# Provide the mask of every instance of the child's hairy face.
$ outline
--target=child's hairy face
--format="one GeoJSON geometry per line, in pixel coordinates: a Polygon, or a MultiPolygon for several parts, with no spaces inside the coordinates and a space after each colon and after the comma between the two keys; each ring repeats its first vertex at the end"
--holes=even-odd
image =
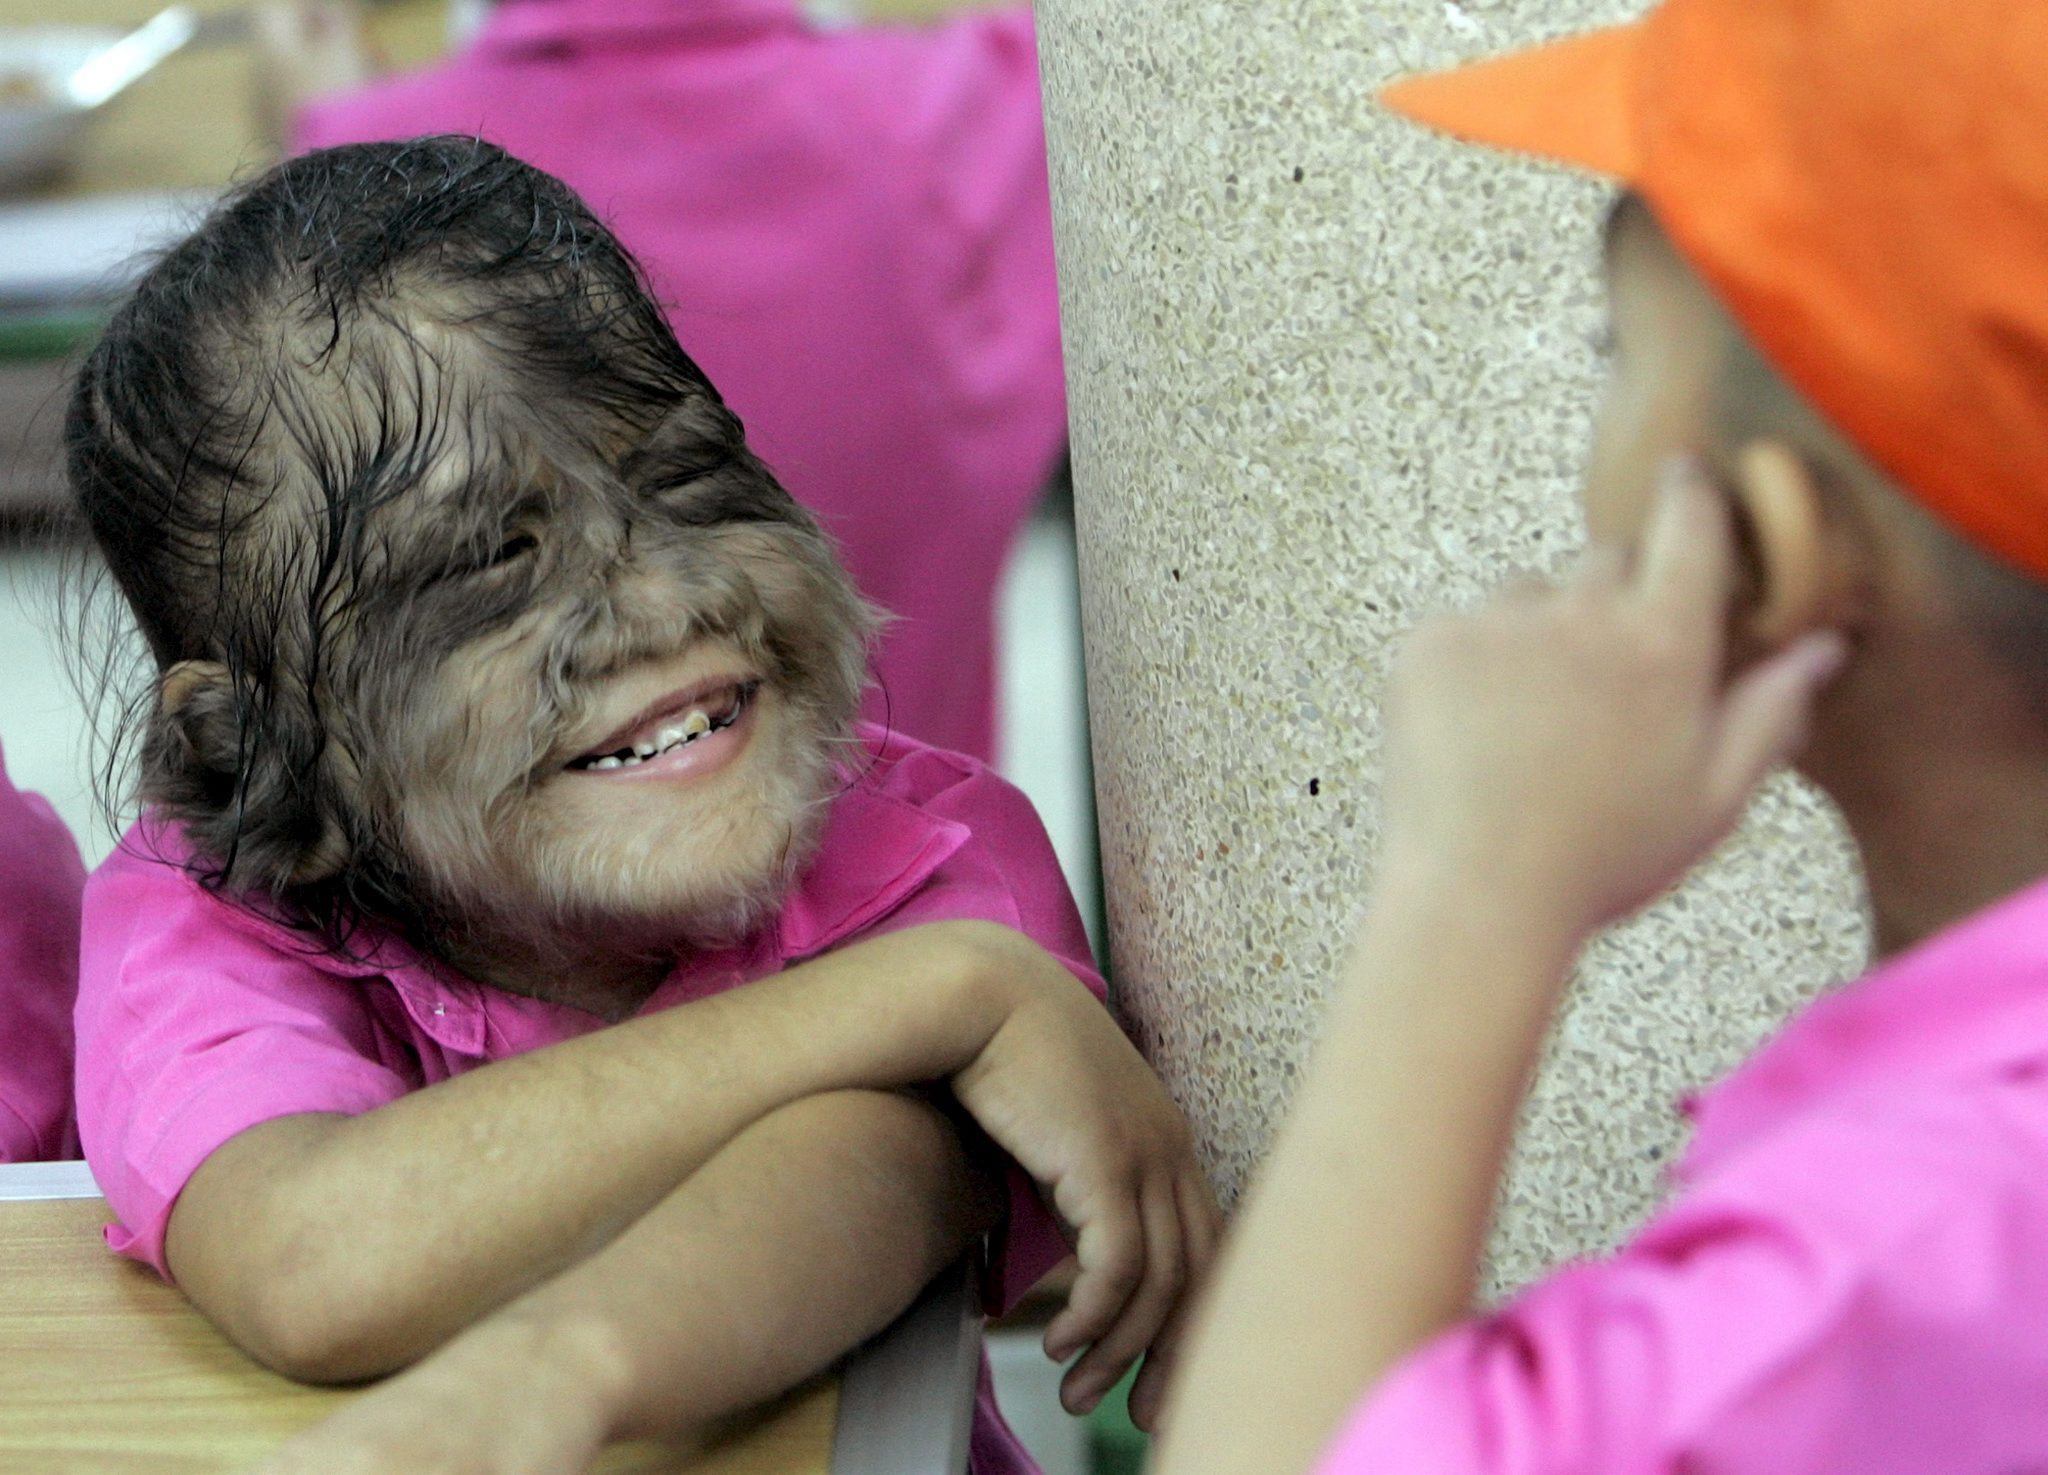
{"type": "Polygon", "coordinates": [[[349,830],[385,836],[429,915],[458,932],[457,950],[528,933],[532,940],[602,927],[612,942],[660,946],[732,935],[759,921],[802,856],[861,682],[867,615],[813,524],[746,449],[736,420],[707,394],[681,400],[649,427],[569,405],[537,404],[457,372],[420,399],[438,419],[430,433],[402,437],[431,449],[409,487],[367,513],[363,551],[330,622],[326,674],[309,680],[330,713],[330,762],[349,774],[364,816],[349,830]]]}
{"type": "Polygon", "coordinates": [[[66,418],[67,464],[80,509],[153,660],[157,683],[128,719],[145,803],[183,833],[195,877],[247,899],[271,899],[343,948],[359,920],[381,922],[465,962],[518,956],[546,973],[583,942],[649,961],[678,943],[736,931],[763,914],[802,856],[861,688],[870,618],[816,527],[747,451],[738,423],[679,344],[631,255],[564,185],[479,139],[448,136],[320,150],[291,159],[232,194],[145,274],[80,368],[66,418]]]}

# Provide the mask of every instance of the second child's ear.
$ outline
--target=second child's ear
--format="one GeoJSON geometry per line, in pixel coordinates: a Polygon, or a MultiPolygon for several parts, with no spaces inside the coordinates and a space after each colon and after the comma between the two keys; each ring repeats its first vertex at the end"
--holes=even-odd
{"type": "Polygon", "coordinates": [[[1775,650],[1803,634],[1840,622],[1843,592],[1850,582],[1844,547],[1815,467],[1795,450],[1779,440],[1757,440],[1744,445],[1735,459],[1729,490],[1742,526],[1748,587],[1737,612],[1737,634],[1765,650],[1775,650]]]}

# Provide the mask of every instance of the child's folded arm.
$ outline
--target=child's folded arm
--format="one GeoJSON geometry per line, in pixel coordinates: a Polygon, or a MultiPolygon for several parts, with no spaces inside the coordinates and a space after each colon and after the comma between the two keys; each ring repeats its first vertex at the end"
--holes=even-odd
{"type": "Polygon", "coordinates": [[[888,1325],[934,1277],[994,1225],[1003,1205],[999,1177],[985,1158],[977,1160],[947,1116],[923,1100],[897,1093],[835,1092],[799,1101],[756,1122],[604,1250],[508,1308],[508,1314],[591,1334],[595,1349],[617,1354],[613,1435],[632,1436],[692,1428],[786,1390],[888,1325]]]}
{"type": "Polygon", "coordinates": [[[581,1470],[596,1445],[609,1438],[701,1432],[708,1424],[794,1387],[888,1323],[994,1219],[1001,1199],[988,1164],[975,1162],[946,1117],[923,1101],[893,1092],[829,1092],[777,1109],[742,1131],[610,1245],[493,1315],[280,1453],[265,1473],[340,1468],[498,1468],[501,1455],[527,1470],[581,1470]]]}
{"type": "Polygon", "coordinates": [[[833,1089],[895,1087],[943,1078],[973,1058],[1001,1024],[1034,954],[1048,970],[1058,966],[1021,938],[984,923],[939,924],[867,940],[744,988],[486,1066],[355,1117],[311,1112],[263,1122],[224,1143],[191,1177],[171,1214],[165,1254],[187,1294],[255,1356],[303,1380],[332,1381],[382,1374],[414,1360],[472,1322],[607,1243],[747,1127],[789,1103],[833,1089]]]}

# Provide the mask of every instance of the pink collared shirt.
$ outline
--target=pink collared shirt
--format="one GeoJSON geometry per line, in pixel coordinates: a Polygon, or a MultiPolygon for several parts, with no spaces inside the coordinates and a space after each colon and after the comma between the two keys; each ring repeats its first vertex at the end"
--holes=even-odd
{"type": "Polygon", "coordinates": [[[0,758],[0,1163],[75,1158],[78,1144],[72,1101],[73,1037],[72,1008],[76,990],[80,894],[86,880],[71,833],[43,798],[14,789],[0,758]]]}
{"type": "Polygon", "coordinates": [[[994,595],[1007,551],[1049,477],[1067,430],[1043,124],[1029,8],[966,15],[932,27],[813,28],[793,0],[511,0],[496,7],[475,42],[446,63],[313,105],[300,118],[299,147],[403,138],[431,132],[478,133],[569,183],[644,262],[682,342],[746,423],[750,444],[830,530],[861,590],[896,616],[881,644],[869,717],[935,745],[988,758],[995,748],[994,595]]]}
{"type": "MultiPolygon", "coordinates": [[[[387,947],[380,962],[345,961],[309,949],[308,938],[206,891],[179,868],[175,837],[137,827],[87,884],[78,1012],[78,1095],[85,1154],[118,1220],[106,1231],[112,1247],[165,1273],[164,1234],[175,1199],[200,1162],[238,1132],[282,1115],[307,1112],[361,1113],[483,1065],[605,1027],[590,1013],[488,989],[387,947]]],[[[681,962],[641,1011],[673,1008],[756,980],[860,938],[947,918],[999,921],[1036,939],[1100,995],[1085,933],[1043,829],[1025,797],[975,761],[865,729],[875,764],[835,800],[820,849],[773,925],[745,944],[681,962]]],[[[1019,1174],[1013,1174],[1012,1212],[997,1257],[997,1311],[1006,1308],[1068,1253],[1057,1226],[1019,1174]]],[[[977,1475],[1033,1469],[1000,1421],[985,1379],[975,1441],[977,1475]]]]}
{"type": "Polygon", "coordinates": [[[1616,1256],[1564,1269],[1493,1315],[1450,1331],[1401,1365],[1362,1403],[1319,1467],[1321,1475],[1390,1471],[1514,1475],[2035,1475],[2048,1469],[2048,881],[1973,917],[1808,1009],[1745,1065],[1690,1106],[1697,1128],[1667,1206],[1616,1256]]]}

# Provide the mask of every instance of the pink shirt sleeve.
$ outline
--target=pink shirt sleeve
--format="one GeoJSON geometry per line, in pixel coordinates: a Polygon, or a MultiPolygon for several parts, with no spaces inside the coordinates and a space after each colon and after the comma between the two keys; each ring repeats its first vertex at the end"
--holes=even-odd
{"type": "MultiPolygon", "coordinates": [[[[1093,994],[1106,999],[1106,988],[1093,960],[1085,929],[1044,827],[1030,801],[1012,785],[974,761],[935,750],[918,750],[899,766],[916,766],[918,787],[936,786],[919,804],[926,814],[964,825],[972,835],[903,906],[891,914],[878,931],[898,930],[928,922],[967,917],[999,922],[1026,934],[1063,963],[1093,994]]],[[[1004,1314],[1071,1252],[1058,1222],[1024,1172],[1013,1165],[1010,1171],[1010,1208],[1004,1231],[991,1246],[989,1296],[991,1313],[1004,1314]]]]}
{"type": "Polygon", "coordinates": [[[178,1193],[206,1156],[240,1132],[275,1117],[308,1112],[360,1113],[392,1101],[419,1085],[401,1059],[389,1058],[362,988],[252,932],[171,865],[134,854],[117,854],[87,883],[78,1016],[79,1122],[88,1161],[118,1220],[106,1232],[110,1246],[168,1275],[163,1256],[164,1232],[178,1193]]]}
{"type": "Polygon", "coordinates": [[[0,765],[0,1163],[72,1158],[77,1145],[73,1114],[73,1006],[76,984],[80,894],[86,877],[69,830],[42,798],[15,790],[0,765]]]}
{"type": "Polygon", "coordinates": [[[2032,1079],[1988,1081],[1916,1103],[1859,1102],[1784,1130],[1676,1202],[1613,1259],[1565,1269],[1494,1315],[1454,1329],[1396,1368],[1354,1413],[1318,1468],[1318,1475],[1414,1470],[1439,1475],[1921,1475],[1930,1470],[2037,1470],[2048,1445],[2048,1212],[2048,1100],[2032,1079]]]}

